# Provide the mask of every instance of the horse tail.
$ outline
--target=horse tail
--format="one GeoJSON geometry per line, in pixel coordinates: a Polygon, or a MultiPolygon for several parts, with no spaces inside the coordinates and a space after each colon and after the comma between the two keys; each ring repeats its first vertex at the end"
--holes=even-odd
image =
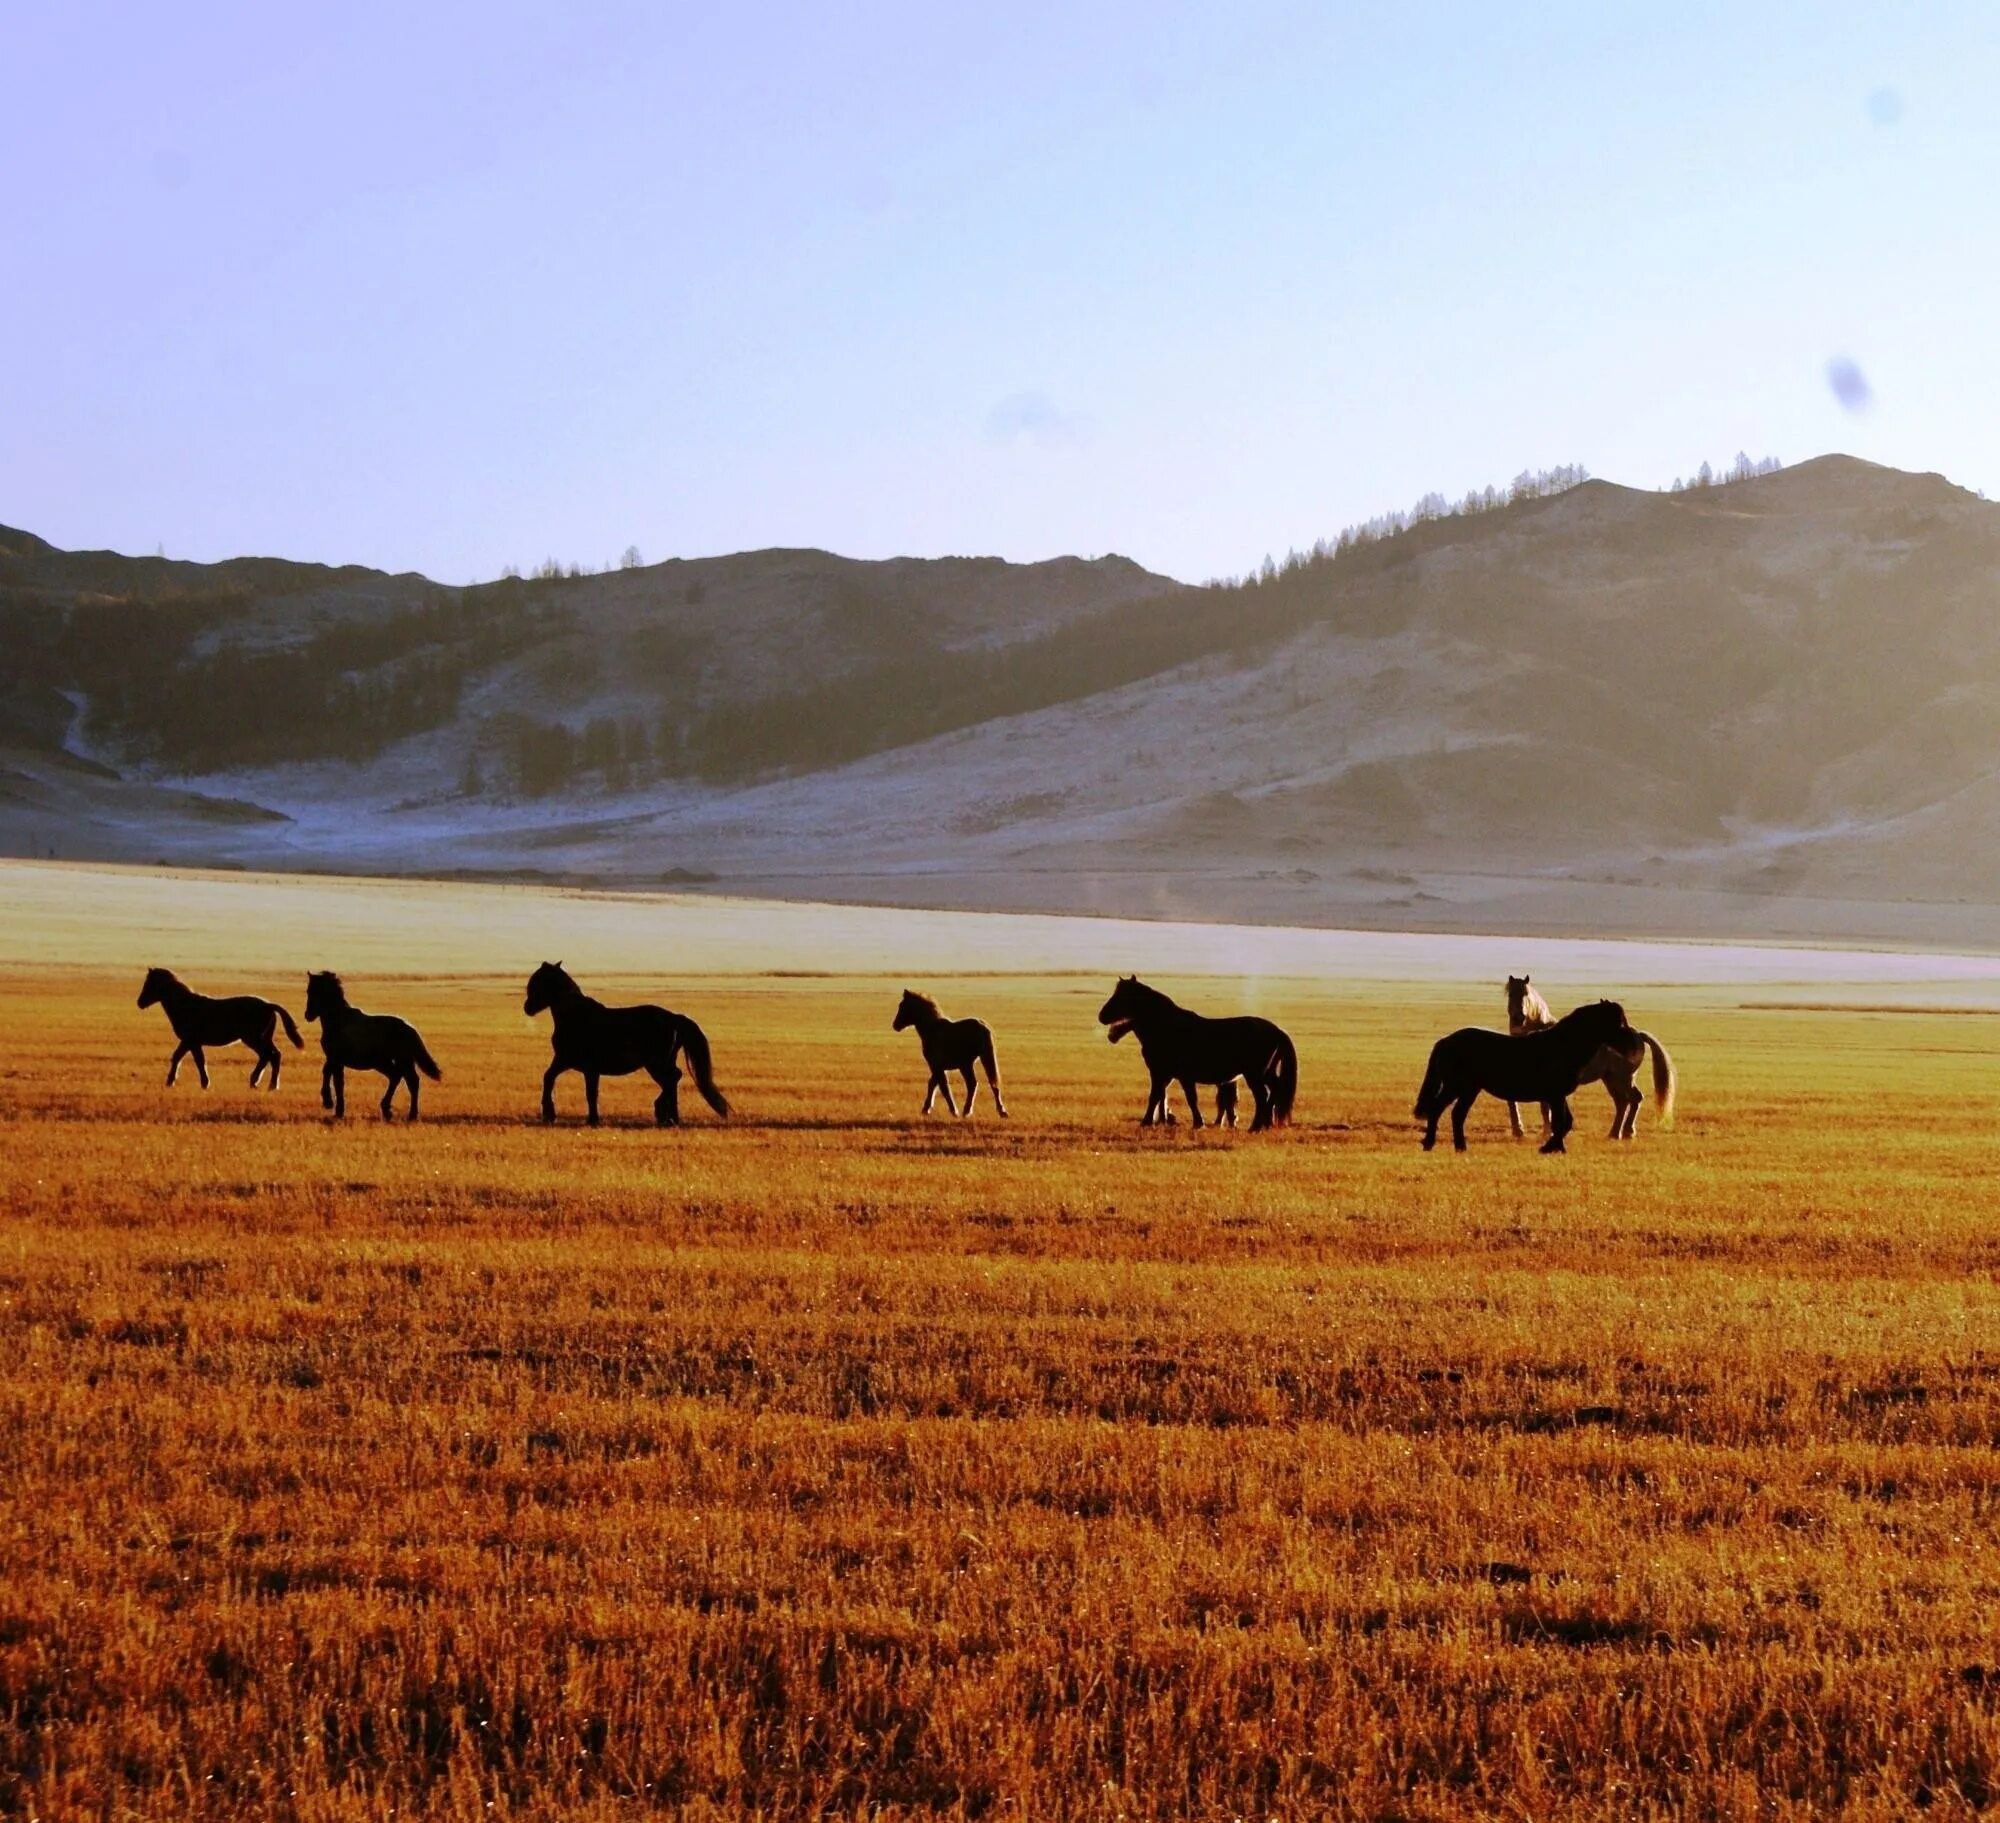
{"type": "Polygon", "coordinates": [[[1441,1063],[1445,1042],[1441,1039],[1433,1048],[1427,1064],[1426,1073],[1413,1109],[1415,1119],[1428,1120],[1434,1113],[1441,1112],[1449,1099],[1449,1095],[1441,1063]]]}
{"type": "Polygon", "coordinates": [[[282,1025],[287,1036],[294,1048],[303,1048],[303,1040],[298,1028],[288,1010],[282,1004],[270,1003],[282,1025]]]}
{"type": "Polygon", "coordinates": [[[1677,1072],[1665,1047],[1650,1034],[1642,1031],[1638,1035],[1651,1053],[1655,1107],[1660,1125],[1664,1128],[1672,1125],[1677,1084],[1677,1072]]]}
{"type": "Polygon", "coordinates": [[[429,1078],[434,1081],[441,1080],[441,1070],[428,1051],[421,1037],[412,1029],[411,1035],[413,1043],[413,1059],[419,1069],[429,1078]]]}
{"type": "Polygon", "coordinates": [[[1268,1067],[1272,1088],[1272,1119],[1279,1124],[1289,1123],[1298,1088],[1298,1064],[1296,1048],[1290,1036],[1281,1032],[1268,1067]]]}
{"type": "Polygon", "coordinates": [[[977,1056],[982,1065],[991,1090],[997,1103],[1001,1095],[995,1047],[990,1030],[982,1022],[977,1056]]]}
{"type": "Polygon", "coordinates": [[[728,1102],[713,1079],[710,1048],[704,1033],[692,1019],[683,1016],[680,1021],[682,1042],[698,1091],[717,1115],[727,1117],[730,1112],[728,1102]]]}

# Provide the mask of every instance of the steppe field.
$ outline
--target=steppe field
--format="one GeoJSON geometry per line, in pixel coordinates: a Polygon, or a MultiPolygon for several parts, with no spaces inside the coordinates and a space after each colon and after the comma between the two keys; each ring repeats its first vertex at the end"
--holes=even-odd
{"type": "Polygon", "coordinates": [[[54,1819],[492,1817],[1524,1818],[1962,1816],[2000,1801],[2000,965],[1950,958],[1265,932],[9,864],[0,889],[0,1814],[54,1819]],[[1582,1091],[1570,1156],[1543,1159],[1482,1103],[1467,1156],[1419,1153],[1409,1107],[1433,1036],[1496,1015],[1507,969],[1529,967],[1559,1008],[1614,987],[1682,1067],[1681,1117],[1614,1146],[1601,1089],[1582,1091]],[[133,1001],[151,962],[206,988],[301,1000],[307,967],[340,968],[358,1005],[412,1018],[444,1068],[416,1126],[383,1126],[359,1077],[342,1127],[322,1118],[314,1031],[274,1096],[250,1092],[238,1049],[165,1091],[166,1021],[133,1001]],[[1271,1013],[1300,1041],[1300,1118],[1281,1133],[1140,1131],[1140,1061],[1103,1041],[1094,1012],[1121,967],[1206,1010],[1271,1013]],[[654,1130],[644,1082],[606,1082],[606,1127],[586,1131],[574,1077],[555,1131],[533,1120],[548,1027],[521,1014],[522,981],[547,956],[606,999],[655,998],[701,1021],[738,1116],[654,1130]],[[1011,1118],[921,1119],[917,1045],[888,1026],[905,981],[994,1024],[1011,1118]]]}

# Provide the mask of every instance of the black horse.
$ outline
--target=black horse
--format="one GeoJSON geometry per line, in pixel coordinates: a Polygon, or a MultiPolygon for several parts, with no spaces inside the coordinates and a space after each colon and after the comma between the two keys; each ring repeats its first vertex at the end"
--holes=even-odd
{"type": "Polygon", "coordinates": [[[986,1023],[975,1018],[948,1019],[931,998],[905,989],[891,1028],[897,1032],[915,1026],[930,1076],[921,1111],[928,1116],[941,1090],[951,1113],[969,1118],[977,1092],[976,1064],[983,1066],[999,1115],[1007,1115],[1000,1087],[992,1035],[986,1023]],[[962,1110],[956,1105],[946,1074],[955,1071],[963,1077],[966,1099],[962,1110]]]}
{"type": "MultiPolygon", "coordinates": [[[[1233,1077],[1216,1086],[1216,1112],[1213,1125],[1234,1129],[1238,1124],[1238,1080],[1233,1077]]],[[[1176,1119],[1170,1107],[1165,1105],[1163,1091],[1157,1118],[1161,1124],[1175,1124],[1176,1119]]],[[[1116,1026],[1110,1033],[1111,1042],[1118,1043],[1131,1028],[1127,1026],[1116,1026]]],[[[1147,1063],[1150,1075],[1153,1071],[1153,1061],[1146,1050],[1145,1041],[1141,1038],[1141,1059],[1147,1063]]]]}
{"type": "Polygon", "coordinates": [[[322,1106],[344,1119],[344,1073],[350,1068],[383,1074],[389,1081],[380,1105],[384,1120],[392,1119],[392,1099],[399,1082],[408,1085],[408,1121],[418,1119],[419,1071],[436,1082],[442,1074],[415,1029],[398,1017],[368,1014],[348,1004],[340,977],[328,971],[309,974],[304,1017],[319,1021],[323,1055],[322,1106]]]}
{"type": "Polygon", "coordinates": [[[553,1058],[543,1078],[542,1115],[545,1122],[555,1122],[554,1087],[561,1074],[574,1069],[584,1076],[588,1124],[599,1125],[598,1096],[600,1076],[646,1071],[660,1088],[653,1107],[657,1124],[679,1125],[678,1090],[681,1074],[677,1059],[684,1051],[698,1090],[717,1115],[727,1117],[730,1106],[713,1080],[709,1042],[694,1020],[651,1004],[612,1008],[585,994],[559,963],[543,962],[527,982],[524,1010],[530,1017],[548,1009],[553,1015],[553,1058]]]}
{"type": "Polygon", "coordinates": [[[1194,1128],[1205,1124],[1195,1093],[1197,1084],[1225,1084],[1240,1076],[1248,1083],[1255,1103],[1252,1132],[1289,1120],[1297,1092],[1298,1066],[1293,1040],[1273,1022],[1256,1016],[1210,1018],[1194,1013],[1132,977],[1121,978],[1098,1015],[1114,1044],[1129,1031],[1138,1038],[1152,1086],[1142,1125],[1167,1120],[1166,1098],[1169,1085],[1178,1081],[1188,1104],[1194,1128]]]}
{"type": "Polygon", "coordinates": [[[170,1061],[165,1084],[173,1087],[183,1056],[192,1056],[202,1089],[209,1087],[204,1048],[242,1043],[258,1058],[248,1079],[253,1089],[268,1068],[270,1091],[278,1089],[283,1059],[274,1037],[280,1023],[294,1048],[302,1048],[303,1040],[288,1010],[279,1004],[248,996],[213,998],[192,991],[167,969],[149,968],[136,1004],[143,1009],[158,1003],[163,1006],[178,1043],[170,1061]]]}
{"type": "Polygon", "coordinates": [[[1465,1117],[1481,1092],[1517,1103],[1544,1104],[1551,1112],[1551,1134],[1540,1149],[1545,1153],[1562,1152],[1574,1121],[1567,1101],[1603,1047],[1631,1054],[1641,1044],[1619,1003],[1602,1000],[1579,1008],[1548,1027],[1515,1035],[1474,1026],[1453,1032],[1434,1044],[1414,1110],[1415,1117],[1426,1122],[1423,1149],[1434,1148],[1439,1121],[1447,1107],[1451,1110],[1454,1147],[1465,1150],[1465,1117]]]}

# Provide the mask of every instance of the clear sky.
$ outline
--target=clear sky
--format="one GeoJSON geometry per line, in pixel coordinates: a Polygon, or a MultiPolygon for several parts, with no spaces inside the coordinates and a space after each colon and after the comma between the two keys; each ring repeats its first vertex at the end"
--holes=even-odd
{"type": "Polygon", "coordinates": [[[209,559],[249,551],[488,579],[503,567],[814,543],[857,555],[1122,553],[1191,580],[1244,567],[1381,509],[1566,460],[1644,486],[1742,450],[1797,459],[1837,447],[2000,493],[2000,20],[1982,4],[1541,5],[781,4],[140,4],[23,0],[1,33],[0,518],[59,542],[209,559]],[[1871,396],[1858,411],[1828,381],[1834,360],[1855,362],[1871,396]]]}

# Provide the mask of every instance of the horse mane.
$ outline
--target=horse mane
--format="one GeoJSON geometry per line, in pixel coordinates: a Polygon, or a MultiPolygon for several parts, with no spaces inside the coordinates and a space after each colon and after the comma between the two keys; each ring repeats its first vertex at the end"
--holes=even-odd
{"type": "Polygon", "coordinates": [[[1170,1008],[1178,1008],[1178,1003],[1162,991],[1143,982],[1136,975],[1123,978],[1119,984],[1120,989],[1134,990],[1155,1005],[1170,1008]]]}
{"type": "Polygon", "coordinates": [[[935,1000],[927,995],[905,988],[903,992],[903,1001],[907,1003],[914,1002],[922,1012],[933,1018],[943,1018],[941,1010],[935,1000]]]}

